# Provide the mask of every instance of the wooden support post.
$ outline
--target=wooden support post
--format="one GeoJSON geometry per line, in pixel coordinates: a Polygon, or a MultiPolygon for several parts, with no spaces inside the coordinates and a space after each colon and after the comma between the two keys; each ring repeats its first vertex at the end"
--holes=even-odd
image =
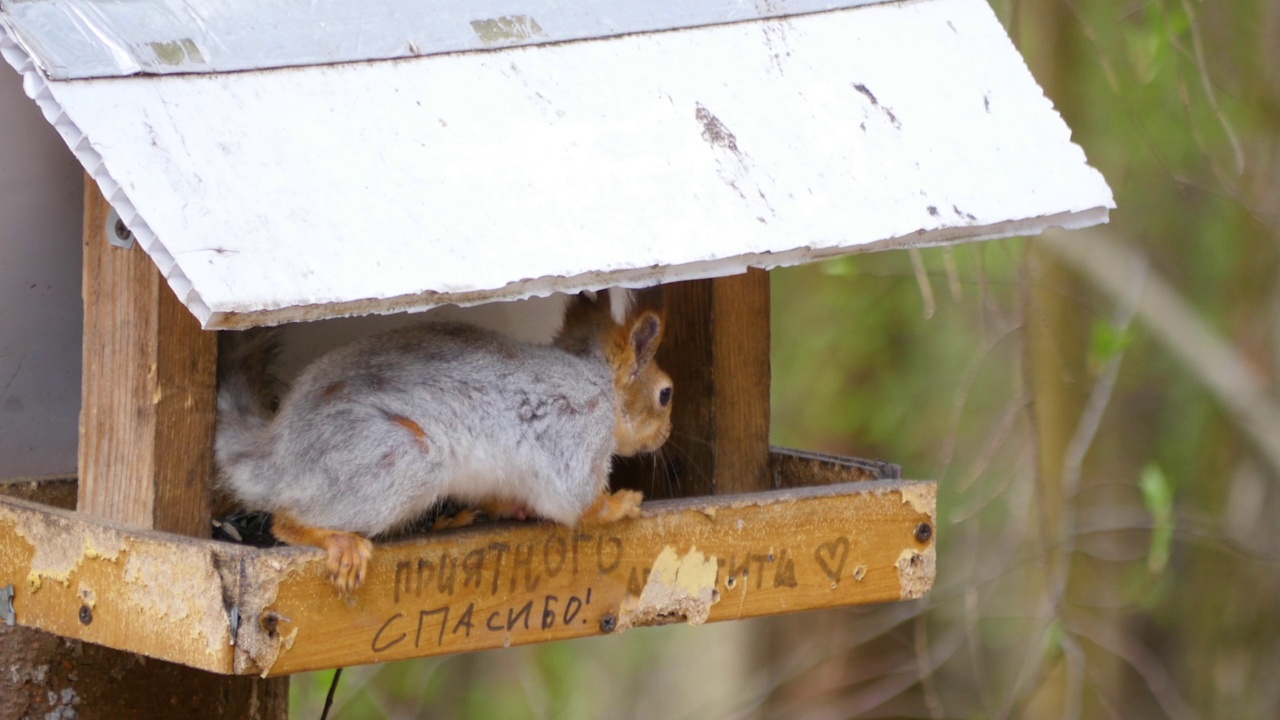
{"type": "Polygon", "coordinates": [[[138,247],[126,249],[109,244],[106,225],[111,208],[91,180],[86,180],[84,240],[84,329],[82,404],[80,436],[78,509],[82,512],[139,526],[203,537],[209,533],[209,482],[211,474],[215,395],[216,334],[202,331],[194,317],[180,303],[147,255],[138,247]]]}
{"type": "Polygon", "coordinates": [[[770,381],[769,277],[766,271],[751,269],[745,274],[717,279],[680,282],[665,286],[667,329],[657,361],[674,379],[673,434],[659,458],[622,462],[615,477],[620,485],[641,489],[651,498],[752,492],[770,488],[768,431],[770,381]]]}
{"type": "MultiPolygon", "coordinates": [[[[216,334],[204,331],[175,296],[153,263],[139,247],[119,248],[108,242],[110,207],[93,180],[86,178],[84,210],[84,318],[82,398],[77,505],[80,512],[137,526],[207,538],[210,531],[210,487],[216,391],[216,334]]],[[[20,657],[31,666],[71,668],[59,698],[80,698],[79,706],[68,705],[68,710],[83,718],[180,716],[194,718],[240,717],[281,720],[287,717],[288,681],[223,676],[102,647],[81,648],[81,644],[29,630],[16,630],[10,642],[19,643],[20,657]]],[[[146,624],[146,616],[131,619],[146,624]]]]}

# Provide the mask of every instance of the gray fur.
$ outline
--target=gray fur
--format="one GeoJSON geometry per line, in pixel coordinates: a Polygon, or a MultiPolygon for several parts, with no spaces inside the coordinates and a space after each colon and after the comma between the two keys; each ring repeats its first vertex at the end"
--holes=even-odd
{"type": "Polygon", "coordinates": [[[374,335],[322,357],[304,371],[284,399],[274,419],[259,405],[244,373],[228,373],[220,387],[215,454],[222,482],[249,508],[271,511],[289,510],[301,524],[377,535],[409,522],[446,497],[466,503],[502,499],[525,504],[534,515],[572,525],[605,488],[614,447],[615,405],[613,373],[599,346],[574,354],[560,347],[529,344],[468,325],[441,322],[374,335]]]}

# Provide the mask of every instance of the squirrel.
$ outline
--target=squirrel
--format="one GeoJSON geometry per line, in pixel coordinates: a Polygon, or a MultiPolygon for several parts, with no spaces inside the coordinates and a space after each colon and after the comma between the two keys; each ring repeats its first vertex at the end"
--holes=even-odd
{"type": "Polygon", "coordinates": [[[272,534],[287,544],[324,548],[331,581],[340,595],[347,596],[362,585],[373,550],[369,539],[408,524],[445,499],[484,509],[497,517],[537,517],[572,526],[581,522],[603,523],[638,516],[643,495],[630,489],[609,493],[608,479],[613,457],[657,451],[671,433],[672,380],[653,360],[665,329],[662,317],[652,309],[633,309],[623,324],[615,323],[605,292],[593,299],[584,293],[570,299],[559,333],[550,345],[528,343],[460,322],[428,323],[377,334],[328,353],[306,368],[272,411],[257,383],[270,374],[257,366],[273,353],[252,342],[226,365],[219,384],[215,454],[219,483],[248,509],[273,512],[272,534]]]}

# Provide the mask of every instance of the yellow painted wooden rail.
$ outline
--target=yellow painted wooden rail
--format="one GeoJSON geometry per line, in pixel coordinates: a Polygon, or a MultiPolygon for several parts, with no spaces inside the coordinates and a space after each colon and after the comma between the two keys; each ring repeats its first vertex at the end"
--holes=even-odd
{"type": "MultiPolygon", "coordinates": [[[[260,549],[131,527],[17,499],[0,499],[0,589],[12,583],[17,624],[220,673],[271,675],[620,632],[633,627],[680,622],[700,623],[920,597],[934,579],[935,484],[927,482],[879,480],[713,497],[646,502],[643,518],[602,527],[573,529],[542,523],[488,524],[377,545],[367,584],[345,601],[337,597],[325,578],[321,551],[305,548],[260,549]]],[[[828,461],[774,458],[778,485],[792,484],[778,472],[818,474],[827,481],[864,476],[861,469],[828,461]]]]}

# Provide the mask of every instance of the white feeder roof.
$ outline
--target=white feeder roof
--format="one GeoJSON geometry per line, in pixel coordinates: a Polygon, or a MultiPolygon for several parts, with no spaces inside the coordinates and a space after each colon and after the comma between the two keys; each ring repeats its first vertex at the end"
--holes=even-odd
{"type": "MultiPolygon", "coordinates": [[[[566,33],[558,17],[603,14],[612,4],[599,2],[491,17],[489,5],[419,12],[462,17],[477,40],[466,46],[457,32],[409,51],[469,50],[403,59],[190,75],[244,54],[202,36],[145,35],[108,42],[115,65],[94,58],[91,74],[120,75],[157,70],[145,60],[158,42],[174,74],[76,78],[74,55],[45,53],[17,10],[67,1],[0,5],[0,53],[25,76],[25,85],[185,303],[206,327],[238,327],[343,315],[406,310],[730,274],[860,251],[1001,237],[1105,222],[1113,197],[1028,72],[985,0],[930,0],[884,4],[588,40],[571,39],[631,31],[615,22],[566,33]],[[486,39],[514,47],[474,52],[486,39]]],[[[413,28],[384,23],[382,30],[363,28],[365,57],[385,57],[400,45],[369,39],[415,37],[413,28]]],[[[649,13],[651,29],[665,27],[662,13],[649,13]]],[[[737,3],[726,3],[721,20],[734,19],[737,3]]],[[[283,62],[280,51],[257,66],[283,62]]]]}

